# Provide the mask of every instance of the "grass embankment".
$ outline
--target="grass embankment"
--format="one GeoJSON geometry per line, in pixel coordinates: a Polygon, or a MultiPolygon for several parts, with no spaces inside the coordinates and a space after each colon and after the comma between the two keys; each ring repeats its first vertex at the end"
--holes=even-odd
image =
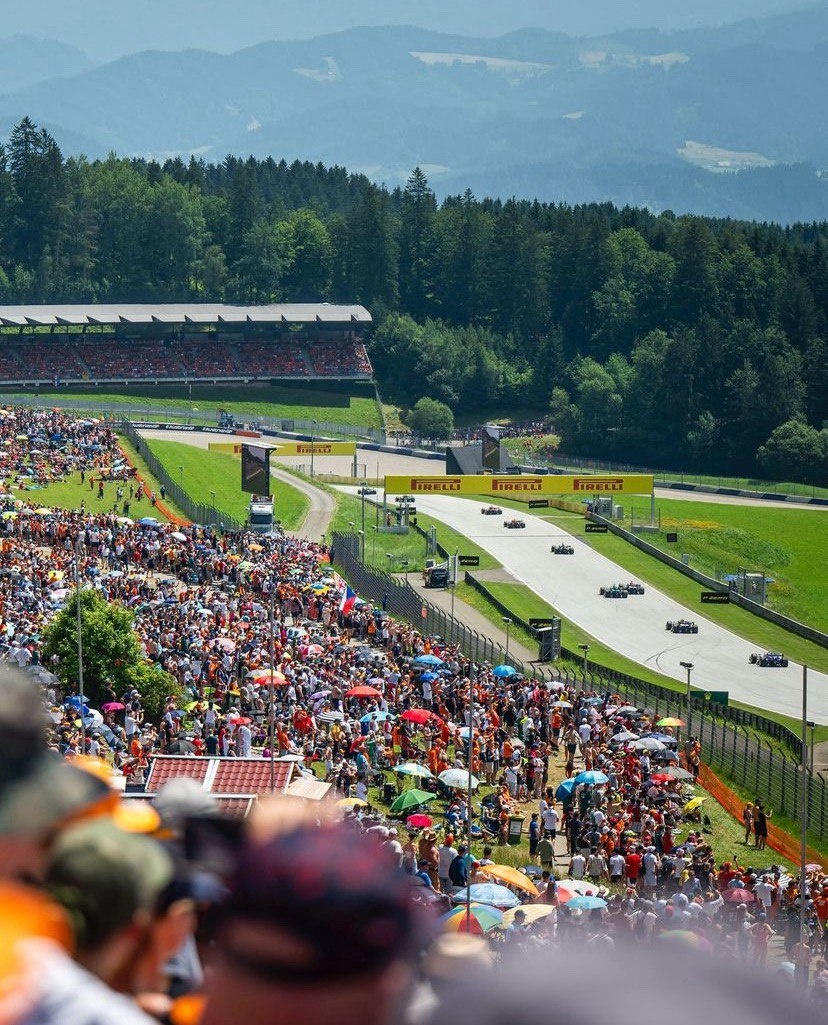
{"type": "MultiPolygon", "coordinates": [[[[241,522],[246,522],[250,496],[240,490],[240,460],[232,454],[213,452],[180,442],[161,440],[145,440],[144,443],[163,464],[173,480],[180,483],[194,502],[212,506],[241,522]]],[[[306,517],[310,502],[304,494],[280,481],[274,486],[275,498],[274,514],[285,529],[292,530],[298,528],[306,517]]]]}
{"type": "Polygon", "coordinates": [[[58,408],[67,400],[90,401],[92,410],[97,409],[99,415],[102,407],[142,408],[192,410],[192,422],[216,424],[219,409],[224,409],[244,419],[256,418],[313,420],[382,429],[383,423],[380,408],[371,385],[360,384],[318,387],[313,383],[286,385],[252,382],[244,385],[235,384],[219,385],[193,384],[191,392],[186,385],[126,386],[114,392],[101,388],[74,386],[70,389],[53,392],[36,390],[13,392],[14,396],[24,403],[32,396],[51,402],[58,408]]]}

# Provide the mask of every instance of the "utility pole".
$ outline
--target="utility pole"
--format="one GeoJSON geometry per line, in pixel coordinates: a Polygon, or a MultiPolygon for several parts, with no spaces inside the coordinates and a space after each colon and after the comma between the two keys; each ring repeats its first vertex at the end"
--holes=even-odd
{"type": "MultiPolygon", "coordinates": [[[[806,895],[807,883],[807,828],[808,794],[807,711],[807,667],[803,665],[802,676],[801,762],[800,801],[800,914],[800,951],[802,952],[808,939],[808,920],[806,895]]],[[[809,982],[809,967],[805,964],[797,964],[796,969],[801,987],[806,990],[809,982]]]]}
{"type": "Polygon", "coordinates": [[[508,663],[510,640],[510,627],[512,623],[511,618],[503,616],[502,619],[505,625],[506,631],[506,638],[505,659],[508,663]]]}
{"type": "Polygon", "coordinates": [[[275,793],[275,750],[276,746],[275,735],[275,688],[274,673],[275,669],[274,658],[274,579],[270,576],[269,583],[268,620],[269,634],[269,655],[270,669],[268,693],[269,697],[270,769],[270,792],[275,793]]]}
{"type": "Polygon", "coordinates": [[[81,543],[84,529],[80,527],[76,542],[74,568],[76,595],[76,619],[77,641],[78,673],[81,732],[81,754],[86,755],[86,735],[84,681],[81,603],[80,565],[81,543]]]}
{"type": "Polygon", "coordinates": [[[582,643],[578,645],[583,654],[583,670],[584,680],[586,683],[587,673],[587,660],[588,652],[590,649],[590,645],[586,643],[582,643]]]}
{"type": "Polygon", "coordinates": [[[681,661],[680,664],[686,671],[687,682],[685,703],[686,709],[686,717],[689,733],[690,711],[691,689],[691,673],[694,667],[694,663],[691,662],[681,661]]]}

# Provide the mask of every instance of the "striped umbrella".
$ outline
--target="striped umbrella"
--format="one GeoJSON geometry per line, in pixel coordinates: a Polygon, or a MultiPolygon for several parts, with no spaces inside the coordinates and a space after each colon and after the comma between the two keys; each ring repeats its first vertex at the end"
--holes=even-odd
{"type": "Polygon", "coordinates": [[[472,903],[468,906],[460,905],[441,916],[442,930],[448,932],[467,932],[478,935],[489,932],[501,923],[503,919],[503,914],[495,908],[487,905],[472,903]]]}

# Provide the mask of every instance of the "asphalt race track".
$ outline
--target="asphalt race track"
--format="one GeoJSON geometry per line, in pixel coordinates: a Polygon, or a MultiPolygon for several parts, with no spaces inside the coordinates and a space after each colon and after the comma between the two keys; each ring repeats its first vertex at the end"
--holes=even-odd
{"type": "MultiPolygon", "coordinates": [[[[481,503],[467,498],[417,496],[417,509],[441,521],[477,543],[563,615],[603,643],[627,657],[684,683],[686,674],[679,661],[694,662],[691,680],[693,687],[728,691],[732,699],[797,718],[801,717],[801,666],[791,662],[787,668],[762,668],[748,664],[748,656],[761,648],[714,624],[648,585],[644,595],[612,600],[599,596],[599,587],[630,581],[629,573],[589,547],[584,538],[530,514],[504,508],[504,517],[481,516],[481,503]],[[667,620],[687,619],[699,623],[698,635],[677,635],[665,630],[667,620]],[[574,556],[555,556],[549,551],[552,543],[571,542],[575,548],[574,556]],[[505,518],[519,517],[527,522],[524,530],[508,530],[502,525],[505,518]]],[[[828,675],[810,671],[809,676],[809,719],[828,724],[828,675]]]]}

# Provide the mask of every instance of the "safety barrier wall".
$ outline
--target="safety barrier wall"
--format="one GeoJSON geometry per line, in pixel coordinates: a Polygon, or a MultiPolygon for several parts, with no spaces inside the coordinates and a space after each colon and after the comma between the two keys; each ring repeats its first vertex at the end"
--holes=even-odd
{"type": "Polygon", "coordinates": [[[740,595],[718,580],[690,567],[612,521],[593,513],[588,513],[587,517],[597,523],[606,524],[609,531],[625,540],[640,550],[698,582],[708,589],[729,593],[731,603],[743,608],[750,612],[787,630],[824,647],[828,647],[828,635],[822,632],[776,612],[740,595]]]}

